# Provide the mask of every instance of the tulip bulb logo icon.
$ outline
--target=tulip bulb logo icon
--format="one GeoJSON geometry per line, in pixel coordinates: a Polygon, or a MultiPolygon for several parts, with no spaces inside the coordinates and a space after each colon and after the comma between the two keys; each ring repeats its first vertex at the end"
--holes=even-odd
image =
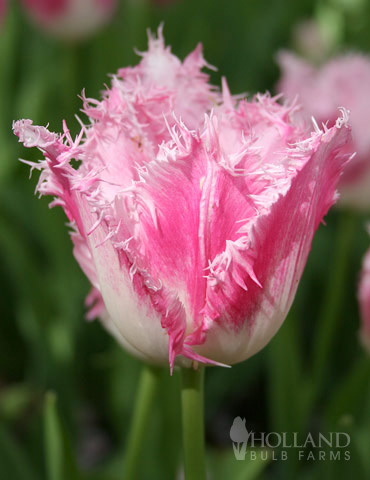
{"type": "Polygon", "coordinates": [[[233,422],[232,426],[230,430],[230,437],[233,443],[233,448],[236,460],[244,460],[246,452],[247,442],[251,432],[248,432],[245,425],[246,419],[240,417],[236,417],[233,422]]]}

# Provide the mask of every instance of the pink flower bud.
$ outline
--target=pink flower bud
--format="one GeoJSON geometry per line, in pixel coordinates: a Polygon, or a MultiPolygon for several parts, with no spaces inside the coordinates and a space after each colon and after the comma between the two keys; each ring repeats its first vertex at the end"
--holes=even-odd
{"type": "Polygon", "coordinates": [[[362,271],[359,285],[358,294],[359,305],[362,323],[360,331],[360,338],[362,343],[366,350],[370,353],[370,249],[366,254],[363,263],[362,271]]]}
{"type": "Polygon", "coordinates": [[[24,6],[32,20],[43,29],[49,33],[59,38],[75,40],[84,38],[92,34],[100,27],[110,20],[116,6],[116,0],[22,0],[24,6]]]}
{"type": "Polygon", "coordinates": [[[338,107],[344,107],[350,111],[350,120],[352,128],[353,143],[348,146],[348,151],[356,152],[354,159],[346,168],[340,184],[341,203],[360,209],[370,209],[370,137],[369,133],[370,117],[370,58],[359,54],[355,54],[338,57],[325,64],[320,68],[315,68],[307,62],[291,53],[282,52],[278,59],[283,74],[277,89],[290,99],[296,98],[303,107],[302,111],[307,121],[311,121],[312,115],[319,126],[323,123],[330,127],[335,123],[338,112],[338,107]]]}
{"type": "Polygon", "coordinates": [[[336,199],[336,185],[348,156],[342,153],[351,138],[345,110],[332,128],[308,132],[294,121],[295,106],[282,106],[268,95],[258,95],[249,102],[231,97],[224,80],[222,95],[209,85],[207,75],[200,70],[206,65],[199,45],[182,63],[165,47],[160,30],[159,39],[150,37],[149,46],[138,66],[120,70],[101,101],[85,98],[84,109],[89,121],[75,140],[64,124],[63,135],[56,135],[26,119],[14,123],[14,132],[27,147],[38,146],[46,158],[31,167],[41,171],[37,189],[40,194],[54,196],[52,204],[63,206],[71,225],[75,256],[94,288],[87,301],[91,317],[101,314],[107,327],[128,350],[149,362],[190,365],[191,361],[231,364],[245,360],[265,346],[281,326],[292,303],[310,249],[313,236],[323,217],[336,199]],[[79,168],[73,168],[70,161],[80,160],[79,168]]]}

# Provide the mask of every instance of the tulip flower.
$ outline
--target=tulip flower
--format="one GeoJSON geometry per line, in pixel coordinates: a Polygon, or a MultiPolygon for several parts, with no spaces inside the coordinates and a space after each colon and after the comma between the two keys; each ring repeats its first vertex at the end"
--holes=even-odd
{"type": "Polygon", "coordinates": [[[69,40],[81,39],[86,37],[93,33],[100,27],[110,20],[116,6],[116,0],[22,0],[25,9],[33,21],[48,33],[61,38],[69,40]]]}
{"type": "Polygon", "coordinates": [[[31,166],[41,171],[37,192],[55,197],[52,205],[62,205],[70,222],[75,257],[94,288],[88,299],[90,317],[103,314],[114,334],[129,351],[150,363],[190,366],[193,361],[209,364],[232,364],[243,361],[263,348],[275,334],[284,320],[292,303],[311,245],[314,233],[330,207],[337,200],[336,185],[349,156],[346,152],[350,137],[346,110],[342,111],[333,126],[309,132],[294,120],[296,106],[281,105],[268,95],[258,95],[250,101],[232,97],[224,80],[221,94],[209,85],[207,75],[200,70],[206,65],[199,46],[181,63],[166,47],[160,30],[158,38],[150,37],[149,46],[138,66],[119,70],[101,101],[85,98],[84,111],[89,120],[74,140],[65,124],[61,135],[33,125],[31,119],[14,122],[14,132],[26,147],[39,147],[45,159],[31,166]]]}
{"type": "Polygon", "coordinates": [[[317,68],[306,61],[289,52],[282,52],[278,58],[282,73],[277,89],[290,99],[297,98],[299,103],[304,107],[302,111],[307,120],[313,116],[319,125],[323,123],[330,127],[335,123],[338,107],[344,107],[350,111],[350,117],[353,140],[348,149],[357,153],[352,162],[346,168],[340,183],[341,203],[357,209],[370,209],[370,138],[368,125],[370,124],[370,58],[360,54],[351,54],[340,56],[317,68]]]}
{"type": "Polygon", "coordinates": [[[361,319],[362,323],[360,331],[360,336],[361,342],[367,351],[370,353],[370,251],[368,251],[364,258],[361,276],[358,291],[358,296],[361,319]]]}

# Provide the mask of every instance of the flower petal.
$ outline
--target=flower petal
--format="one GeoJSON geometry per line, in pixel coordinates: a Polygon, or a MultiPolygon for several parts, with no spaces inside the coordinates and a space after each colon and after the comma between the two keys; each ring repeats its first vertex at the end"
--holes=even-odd
{"type": "MultiPolygon", "coordinates": [[[[260,216],[253,225],[253,236],[250,246],[255,258],[253,269],[263,288],[262,290],[249,275],[244,274],[243,280],[247,289],[246,293],[237,281],[232,282],[232,273],[228,273],[229,277],[225,281],[226,289],[210,283],[207,293],[207,309],[204,313],[215,320],[208,327],[206,343],[196,350],[210,358],[227,363],[237,363],[249,357],[264,347],[280,327],[292,303],[311,245],[314,233],[322,219],[336,199],[335,187],[348,157],[341,152],[343,147],[350,139],[350,130],[343,119],[339,119],[337,126],[325,132],[314,134],[310,141],[297,146],[297,154],[301,153],[306,159],[304,167],[291,181],[290,187],[271,207],[270,212],[260,216]]],[[[249,250],[245,251],[246,259],[250,254],[249,250]]]]}

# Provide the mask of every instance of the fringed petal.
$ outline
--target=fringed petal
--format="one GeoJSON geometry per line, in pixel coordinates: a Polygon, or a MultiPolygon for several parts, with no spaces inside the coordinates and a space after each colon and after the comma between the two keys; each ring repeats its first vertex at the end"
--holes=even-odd
{"type": "MultiPolygon", "coordinates": [[[[246,262],[253,265],[253,271],[263,288],[245,270],[242,277],[244,285],[240,285],[239,279],[233,276],[233,271],[228,268],[223,283],[216,284],[210,279],[208,283],[206,315],[215,321],[208,328],[206,344],[196,351],[212,358],[230,363],[242,361],[263,348],[277,331],[287,314],[295,295],[311,245],[314,233],[322,219],[337,197],[335,187],[349,156],[343,154],[343,148],[350,139],[350,130],[344,120],[340,119],[337,126],[325,132],[313,134],[309,142],[298,144],[292,153],[301,156],[305,164],[292,180],[290,186],[271,206],[269,211],[258,217],[252,223],[250,234],[250,243],[248,249],[238,251],[239,255],[246,257],[246,262]]],[[[231,257],[230,266],[234,261],[239,266],[241,260],[231,257]]]]}
{"type": "Polygon", "coordinates": [[[85,113],[89,116],[90,124],[82,127],[80,135],[73,140],[65,124],[63,135],[59,136],[27,120],[14,123],[14,131],[27,147],[38,146],[46,159],[30,166],[41,171],[37,192],[55,197],[52,205],[62,205],[70,221],[75,256],[93,287],[87,299],[88,318],[100,316],[104,325],[129,351],[149,362],[163,364],[168,360],[172,371],[175,364],[189,365],[193,362],[212,364],[231,364],[245,359],[264,346],[280,326],[292,302],[310,247],[314,232],[336,196],[335,187],[348,156],[343,153],[349,138],[346,111],[332,128],[314,126],[315,132],[309,137],[303,123],[294,121],[297,110],[296,104],[282,105],[268,95],[258,95],[249,102],[231,95],[224,79],[222,97],[209,85],[207,76],[201,70],[206,64],[199,46],[182,62],[165,47],[161,29],[157,38],[150,36],[148,49],[138,66],[120,70],[101,102],[83,97],[85,113]]]}

